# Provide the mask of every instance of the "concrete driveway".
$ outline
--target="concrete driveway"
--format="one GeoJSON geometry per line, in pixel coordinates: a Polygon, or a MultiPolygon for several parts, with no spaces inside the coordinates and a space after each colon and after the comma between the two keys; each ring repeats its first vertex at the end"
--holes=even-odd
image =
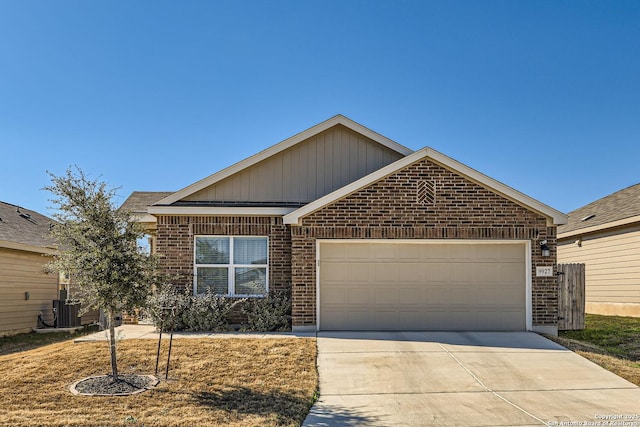
{"type": "Polygon", "coordinates": [[[334,332],[318,334],[318,366],[320,378],[320,397],[302,426],[354,426],[358,425],[389,426],[453,425],[468,426],[504,426],[577,425],[605,426],[616,425],[640,426],[640,388],[535,333],[517,332],[334,332]]]}

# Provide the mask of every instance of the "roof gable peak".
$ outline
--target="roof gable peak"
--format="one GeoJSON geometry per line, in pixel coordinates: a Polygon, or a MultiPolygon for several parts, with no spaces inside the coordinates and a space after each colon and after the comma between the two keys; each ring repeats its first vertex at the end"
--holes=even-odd
{"type": "Polygon", "coordinates": [[[283,220],[285,224],[300,225],[302,218],[328,205],[368,186],[408,166],[424,159],[428,159],[498,194],[546,217],[549,225],[558,225],[567,223],[567,216],[561,212],[554,209],[500,182],[429,147],[425,147],[372,173],[316,200],[284,216],[283,220]]]}
{"type": "Polygon", "coordinates": [[[174,203],[222,180],[234,174],[250,167],[262,161],[294,146],[337,125],[341,125],[370,139],[404,156],[410,155],[414,151],[365,127],[341,114],[339,114],[262,151],[192,184],[172,194],[157,201],[154,205],[169,205],[174,203]]]}

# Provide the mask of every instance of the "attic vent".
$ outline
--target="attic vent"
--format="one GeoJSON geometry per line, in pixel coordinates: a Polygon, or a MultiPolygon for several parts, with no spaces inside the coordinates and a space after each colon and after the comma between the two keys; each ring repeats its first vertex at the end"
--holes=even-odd
{"type": "Polygon", "coordinates": [[[433,205],[435,202],[435,183],[431,181],[419,180],[417,183],[417,203],[420,205],[433,205]]]}
{"type": "Polygon", "coordinates": [[[581,222],[586,221],[595,217],[595,214],[591,214],[585,217],[580,220],[581,222]]]}

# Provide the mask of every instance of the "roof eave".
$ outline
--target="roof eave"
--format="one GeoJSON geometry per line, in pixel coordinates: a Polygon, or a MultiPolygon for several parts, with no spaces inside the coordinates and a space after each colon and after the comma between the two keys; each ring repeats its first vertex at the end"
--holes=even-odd
{"type": "Polygon", "coordinates": [[[0,248],[3,248],[37,253],[50,255],[56,253],[57,249],[53,247],[45,247],[29,244],[8,241],[4,240],[0,240],[0,248]]]}
{"type": "Polygon", "coordinates": [[[155,223],[157,222],[157,218],[149,213],[144,213],[136,212],[132,214],[132,218],[135,222],[140,223],[155,223]]]}
{"type": "Polygon", "coordinates": [[[636,223],[640,223],[640,215],[634,216],[615,221],[605,223],[589,227],[585,227],[561,233],[558,234],[558,239],[561,239],[579,235],[583,235],[601,231],[613,228],[619,227],[636,223]]]}

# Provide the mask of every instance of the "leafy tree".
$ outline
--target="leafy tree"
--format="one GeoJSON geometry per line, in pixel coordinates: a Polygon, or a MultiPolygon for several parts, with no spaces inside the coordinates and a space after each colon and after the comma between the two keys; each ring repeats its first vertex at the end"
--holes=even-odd
{"type": "Polygon", "coordinates": [[[82,170],[76,166],[75,170],[69,168],[64,176],[56,176],[49,172],[53,184],[44,188],[54,195],[52,201],[57,211],[53,216],[59,223],[51,229],[51,233],[60,247],[49,267],[54,271],[71,273],[74,289],[74,297],[82,303],[82,313],[99,308],[105,313],[108,322],[112,377],[115,382],[118,378],[114,321],[117,314],[123,312],[131,312],[138,307],[142,307],[156,278],[156,258],[137,246],[137,239],[143,236],[143,230],[134,220],[130,212],[117,209],[112,200],[116,190],[108,188],[106,183],[88,179],[82,170]]]}

